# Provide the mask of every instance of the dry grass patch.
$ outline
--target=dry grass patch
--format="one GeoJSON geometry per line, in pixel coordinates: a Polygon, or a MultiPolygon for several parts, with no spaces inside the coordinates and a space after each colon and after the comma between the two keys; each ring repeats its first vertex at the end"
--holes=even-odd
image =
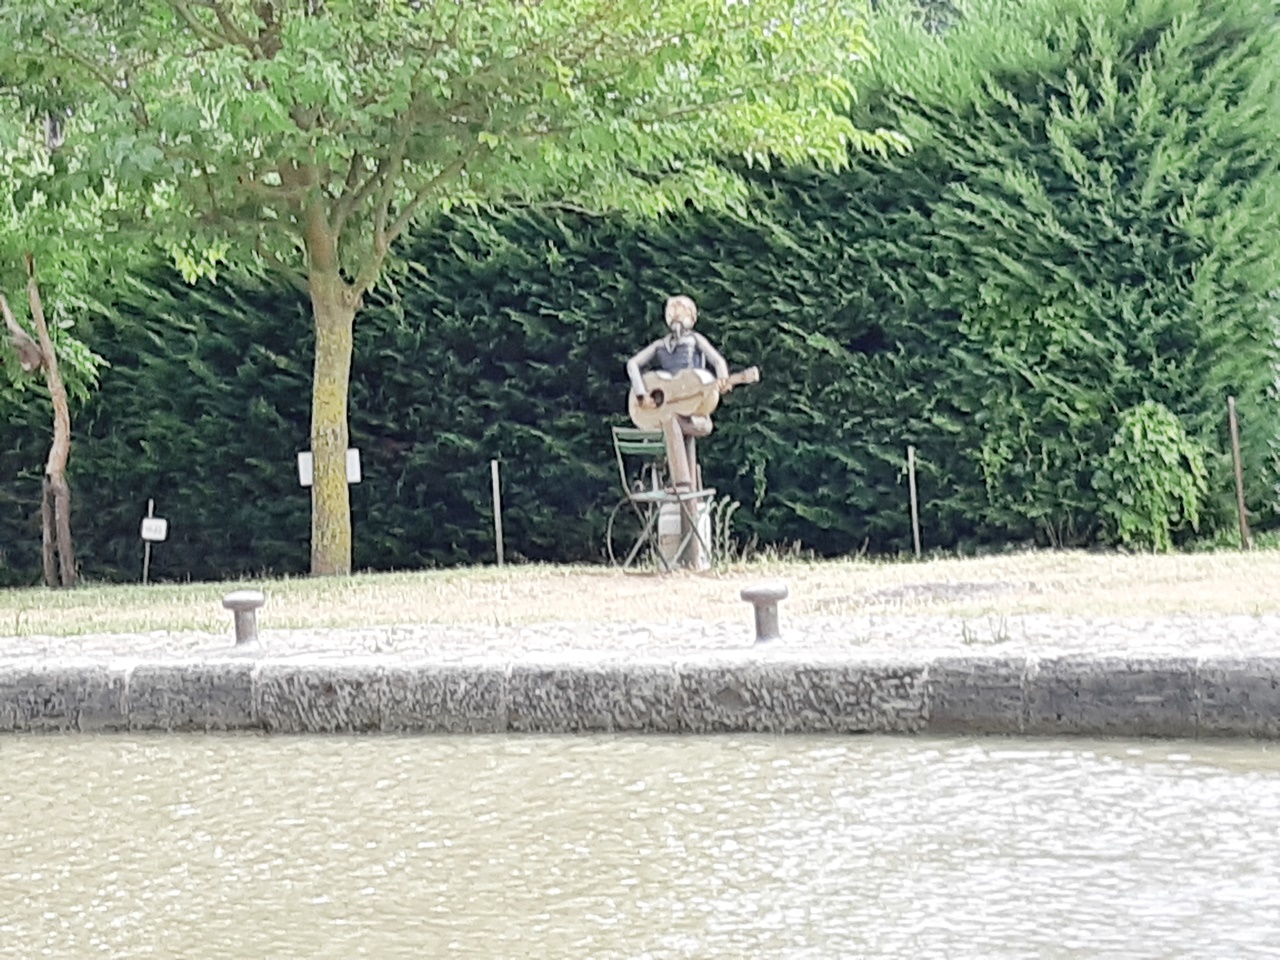
{"type": "Polygon", "coordinates": [[[922,562],[854,561],[758,561],[704,574],[627,574],[601,567],[525,566],[391,574],[366,574],[345,578],[268,580],[242,583],[90,587],[68,592],[37,589],[0,591],[0,636],[171,631],[226,631],[231,620],[219,603],[225,591],[245,586],[261,587],[269,597],[261,622],[266,629],[346,627],[400,624],[478,624],[508,626],[546,622],[727,621],[747,616],[737,593],[742,586],[763,579],[783,579],[792,591],[783,616],[852,616],[869,613],[973,616],[1036,613],[1097,616],[1280,612],[1280,551],[1162,556],[1042,552],[973,559],[945,559],[922,562]]]}

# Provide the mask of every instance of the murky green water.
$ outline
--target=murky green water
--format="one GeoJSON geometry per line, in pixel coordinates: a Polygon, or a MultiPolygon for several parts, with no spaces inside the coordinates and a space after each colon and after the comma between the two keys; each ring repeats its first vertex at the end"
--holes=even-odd
{"type": "Polygon", "coordinates": [[[0,954],[7,957],[314,958],[376,957],[555,958],[1232,958],[1280,956],[1280,751],[1256,744],[848,738],[398,738],[118,737],[0,738],[0,954]]]}

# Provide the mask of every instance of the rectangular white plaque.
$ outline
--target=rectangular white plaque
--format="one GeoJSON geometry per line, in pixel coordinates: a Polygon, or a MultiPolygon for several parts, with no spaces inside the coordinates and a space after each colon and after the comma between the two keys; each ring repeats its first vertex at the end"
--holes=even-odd
{"type": "MultiPolygon", "coordinates": [[[[311,451],[301,451],[297,456],[299,481],[301,486],[306,487],[313,485],[314,467],[313,455],[311,451]]],[[[346,479],[349,484],[362,482],[360,455],[358,448],[349,448],[346,452],[346,479]]]]}
{"type": "Polygon", "coordinates": [[[167,519],[155,517],[142,518],[140,536],[144,541],[159,542],[167,539],[167,519]]]}

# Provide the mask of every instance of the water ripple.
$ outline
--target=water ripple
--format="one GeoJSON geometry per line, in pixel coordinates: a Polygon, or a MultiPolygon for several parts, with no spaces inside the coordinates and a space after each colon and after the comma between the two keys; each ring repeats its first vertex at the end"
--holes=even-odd
{"type": "Polygon", "coordinates": [[[1277,956],[1280,927],[1280,752],[1261,744],[855,738],[413,738],[115,737],[3,738],[0,750],[0,956],[234,958],[358,957],[811,958],[1237,958],[1277,956]]]}

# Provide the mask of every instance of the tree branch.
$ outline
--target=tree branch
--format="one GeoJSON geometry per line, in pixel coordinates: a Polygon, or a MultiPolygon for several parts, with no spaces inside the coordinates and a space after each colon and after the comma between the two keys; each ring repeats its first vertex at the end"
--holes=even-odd
{"type": "Polygon", "coordinates": [[[348,170],[345,179],[345,189],[350,190],[355,188],[359,178],[360,171],[363,167],[364,156],[357,150],[354,150],[348,166],[348,170]]]}
{"type": "Polygon", "coordinates": [[[741,102],[751,93],[757,93],[762,89],[781,89],[791,82],[803,76],[816,73],[809,69],[800,69],[775,79],[768,83],[751,89],[741,88],[712,100],[672,108],[667,112],[637,118],[633,121],[638,124],[651,124],[680,119],[685,116],[711,111],[717,108],[741,102]]]}
{"type": "Polygon", "coordinates": [[[264,199],[274,201],[291,201],[299,199],[306,194],[308,189],[306,185],[287,186],[265,183],[250,174],[246,176],[237,176],[237,183],[249,191],[264,199]]]}
{"type": "Polygon", "coordinates": [[[254,243],[254,251],[263,261],[268,263],[294,289],[303,294],[309,295],[310,289],[305,273],[294,266],[286,262],[277,254],[264,249],[261,233],[256,236],[254,243]]]}
{"type": "Polygon", "coordinates": [[[373,246],[369,258],[359,272],[350,289],[356,297],[361,296],[371,288],[380,273],[391,246],[411,223],[421,206],[441,182],[459,174],[478,149],[478,144],[451,162],[422,184],[389,227],[385,225],[387,210],[383,208],[379,210],[380,217],[376,218],[373,246]]]}
{"type": "Polygon", "coordinates": [[[340,268],[338,242],[329,224],[321,197],[316,195],[306,204],[302,212],[302,237],[306,255],[308,276],[325,275],[339,275],[340,268]]]}
{"type": "Polygon", "coordinates": [[[384,235],[384,243],[388,249],[410,224],[421,205],[434,190],[439,183],[460,173],[478,149],[478,144],[445,167],[424,184],[398,214],[396,219],[384,235]]]}
{"type": "Polygon", "coordinates": [[[272,59],[282,50],[282,41],[280,36],[282,28],[282,21],[277,19],[277,12],[272,0],[258,0],[255,6],[255,11],[264,26],[259,30],[256,40],[256,48],[261,57],[268,60],[272,59]]]}
{"type": "Polygon", "coordinates": [[[52,49],[80,66],[118,98],[129,103],[136,121],[144,128],[150,127],[150,123],[145,104],[133,93],[132,85],[128,84],[122,87],[118,77],[114,78],[97,63],[78,51],[64,46],[54,37],[46,35],[45,39],[52,49]]]}
{"type": "Polygon", "coordinates": [[[380,184],[387,170],[388,160],[384,159],[378,160],[375,169],[369,173],[363,182],[353,189],[353,174],[357,173],[353,156],[352,167],[348,170],[347,188],[334,210],[333,228],[335,233],[341,234],[349,217],[363,204],[380,184]]]}
{"type": "Polygon", "coordinates": [[[235,22],[230,13],[221,2],[214,1],[206,4],[209,8],[213,10],[218,21],[227,36],[234,42],[252,52],[256,51],[258,45],[255,38],[251,37],[235,22]]]}
{"type": "Polygon", "coordinates": [[[170,6],[196,35],[200,39],[211,49],[220,49],[233,43],[229,38],[218,33],[202,21],[190,7],[186,0],[169,0],[170,6]]]}
{"type": "Polygon", "coordinates": [[[18,355],[20,366],[24,372],[32,373],[45,364],[44,355],[39,345],[18,323],[4,294],[0,292],[0,315],[2,315],[15,351],[18,355]]]}
{"type": "Polygon", "coordinates": [[[588,208],[576,203],[566,200],[558,199],[537,202],[517,203],[504,203],[504,209],[528,210],[544,211],[549,210],[556,210],[587,217],[599,219],[606,215],[603,210],[588,208]]]}
{"type": "Polygon", "coordinates": [[[374,247],[379,256],[385,255],[385,250],[390,247],[385,238],[390,205],[394,194],[396,179],[403,170],[404,158],[408,143],[414,128],[414,121],[418,104],[414,104],[406,114],[387,160],[374,210],[374,247]]]}

